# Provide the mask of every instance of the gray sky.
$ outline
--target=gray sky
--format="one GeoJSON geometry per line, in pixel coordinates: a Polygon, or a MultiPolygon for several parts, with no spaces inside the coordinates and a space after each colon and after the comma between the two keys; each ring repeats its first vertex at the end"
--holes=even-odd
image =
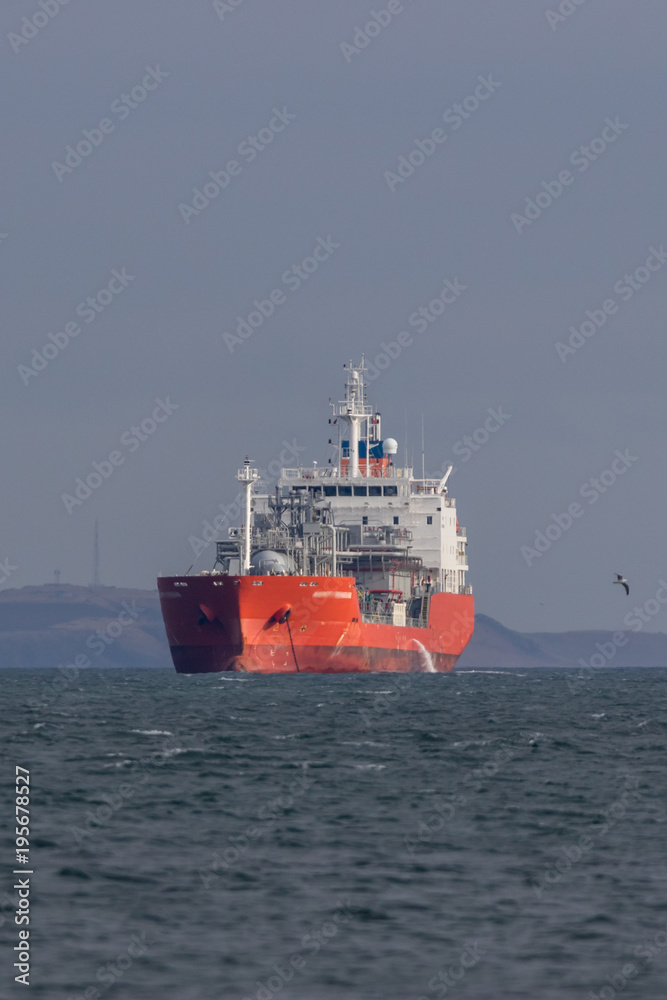
{"type": "MultiPolygon", "coordinates": [[[[420,468],[421,414],[426,430],[427,472],[456,463],[450,485],[469,535],[469,561],[478,610],[522,630],[622,628],[624,614],[653,597],[667,571],[665,532],[666,459],[664,310],[667,295],[664,110],[666,9],[663,0],[588,0],[558,21],[559,3],[540,0],[393,0],[236,0],[236,5],[190,0],[72,1],[49,16],[34,0],[7,0],[2,9],[4,128],[1,156],[0,275],[4,324],[2,558],[14,567],[5,587],[50,581],[56,567],[70,583],[91,582],[93,523],[99,518],[103,583],[153,588],[156,574],[184,572],[193,559],[188,539],[237,495],[234,474],[247,452],[263,468],[295,439],[305,461],[328,462],[328,398],[342,395],[344,360],[373,357],[405,330],[413,339],[371,385],[370,398],[383,414],[383,433],[404,442],[406,407],[411,452],[420,468]],[[464,289],[424,331],[408,319],[440,294],[446,279],[464,289]],[[280,288],[273,314],[240,345],[231,341],[239,321],[280,288]],[[100,486],[69,511],[62,497],[116,452],[100,486]],[[548,550],[532,556],[536,535],[577,502],[581,512],[564,531],[552,526],[548,550]],[[284,274],[319,247],[322,260],[304,282],[284,274]],[[208,181],[216,196],[196,214],[184,209],[208,181]],[[498,406],[508,417],[485,441],[484,422],[498,406]],[[208,175],[236,160],[221,192],[208,175]],[[610,583],[616,570],[631,580],[630,599],[610,583]],[[594,316],[569,353],[556,352],[588,318],[594,316]],[[143,442],[125,433],[146,420],[143,442]],[[478,451],[460,443],[477,432],[478,451]],[[259,148],[240,144],[259,134],[259,148]]],[[[659,612],[646,627],[667,631],[667,612],[659,612]]]]}

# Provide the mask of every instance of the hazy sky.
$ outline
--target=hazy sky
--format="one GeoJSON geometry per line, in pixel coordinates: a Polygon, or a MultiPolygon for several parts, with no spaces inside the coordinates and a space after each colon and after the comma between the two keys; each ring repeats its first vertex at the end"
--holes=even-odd
{"type": "MultiPolygon", "coordinates": [[[[619,628],[630,608],[652,598],[666,575],[667,436],[665,432],[667,245],[665,110],[667,9],[664,1],[428,0],[229,0],[117,0],[113,1],[6,0],[2,7],[4,116],[0,237],[3,325],[2,547],[5,587],[52,581],[55,567],[72,583],[91,582],[93,525],[99,518],[102,583],[153,588],[157,573],[183,573],[194,557],[189,539],[237,495],[234,475],[247,452],[264,469],[295,441],[303,462],[328,462],[328,398],[343,393],[343,361],[375,356],[405,331],[400,355],[372,382],[369,398],[383,413],[383,433],[404,443],[406,418],[415,465],[420,466],[421,415],[425,420],[427,472],[457,464],[449,485],[469,535],[469,561],[478,610],[522,630],[619,628]],[[62,499],[96,469],[101,483],[78,505],[62,499]],[[236,333],[256,300],[268,315],[245,340],[236,333]],[[630,577],[631,596],[611,584],[616,570],[630,577]],[[447,303],[429,310],[449,280],[447,303]],[[543,554],[531,554],[539,530],[543,554]]],[[[667,610],[653,616],[648,627],[667,631],[667,610]]]]}

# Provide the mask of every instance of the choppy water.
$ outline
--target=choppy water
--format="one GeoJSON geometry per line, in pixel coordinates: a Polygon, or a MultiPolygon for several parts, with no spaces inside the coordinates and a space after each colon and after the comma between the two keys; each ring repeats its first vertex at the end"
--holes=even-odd
{"type": "MultiPolygon", "coordinates": [[[[55,1000],[86,996],[92,1000],[226,1000],[287,998],[376,1000],[559,1000],[597,996],[663,1000],[667,994],[667,796],[665,670],[600,671],[572,693],[562,672],[484,672],[404,676],[177,677],[172,671],[89,671],[69,679],[53,671],[2,671],[3,819],[9,827],[14,764],[30,767],[32,824],[31,997],[55,1000]]],[[[11,894],[2,897],[2,996],[19,995],[9,955],[17,937],[11,894]]],[[[4,885],[10,887],[14,858],[10,838],[2,838],[4,885]]]]}

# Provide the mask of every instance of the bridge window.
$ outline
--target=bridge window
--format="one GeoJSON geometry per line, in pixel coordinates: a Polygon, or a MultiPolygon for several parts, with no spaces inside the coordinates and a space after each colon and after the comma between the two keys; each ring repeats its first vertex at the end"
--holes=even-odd
{"type": "Polygon", "coordinates": [[[398,490],[397,486],[384,486],[384,496],[398,496],[398,490]]]}
{"type": "Polygon", "coordinates": [[[339,496],[351,497],[352,493],[352,486],[339,486],[339,496]]]}
{"type": "Polygon", "coordinates": [[[382,486],[369,486],[369,496],[382,496],[382,486]]]}
{"type": "Polygon", "coordinates": [[[363,485],[364,486],[359,486],[355,485],[353,488],[354,496],[363,496],[363,497],[367,496],[367,486],[363,485]]]}
{"type": "Polygon", "coordinates": [[[336,486],[328,485],[324,485],[324,495],[328,497],[336,496],[336,486]]]}

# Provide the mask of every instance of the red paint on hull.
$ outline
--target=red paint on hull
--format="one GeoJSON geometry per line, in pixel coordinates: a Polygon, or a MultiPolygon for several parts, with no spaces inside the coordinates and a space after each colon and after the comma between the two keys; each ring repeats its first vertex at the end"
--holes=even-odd
{"type": "Polygon", "coordinates": [[[164,622],[175,668],[179,673],[201,673],[226,671],[271,673],[420,672],[449,672],[472,636],[474,624],[474,604],[472,595],[436,594],[431,597],[427,627],[397,626],[362,622],[354,577],[263,577],[199,576],[158,579],[158,585],[164,622]],[[286,623],[277,623],[275,613],[288,604],[292,608],[286,623]]]}

